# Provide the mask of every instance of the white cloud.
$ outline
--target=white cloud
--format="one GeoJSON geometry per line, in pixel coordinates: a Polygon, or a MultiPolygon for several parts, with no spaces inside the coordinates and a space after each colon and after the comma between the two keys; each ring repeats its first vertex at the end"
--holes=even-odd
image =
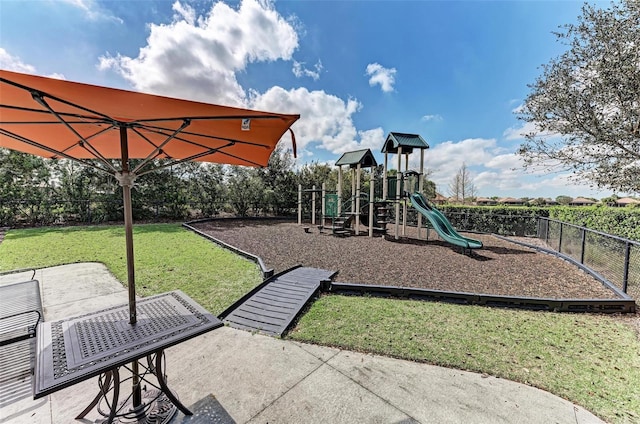
{"type": "Polygon", "coordinates": [[[25,73],[29,73],[33,74],[37,71],[34,66],[24,63],[19,57],[13,56],[4,49],[0,47],[0,68],[11,71],[25,73]]]}
{"type": "Polygon", "coordinates": [[[526,134],[532,133],[534,132],[538,132],[539,130],[536,124],[532,122],[526,122],[525,124],[519,127],[511,127],[507,129],[503,132],[503,137],[507,140],[511,141],[516,140],[524,140],[526,134]]]}
{"type": "Polygon", "coordinates": [[[366,75],[370,77],[369,80],[369,85],[372,86],[379,84],[383,92],[390,92],[394,89],[396,69],[394,68],[385,68],[381,65],[377,63],[372,63],[367,65],[366,71],[366,75]]]}
{"type": "Polygon", "coordinates": [[[245,70],[248,63],[281,60],[291,60],[293,52],[298,48],[298,35],[293,26],[278,13],[269,1],[243,0],[236,10],[223,2],[216,2],[206,16],[197,16],[191,6],[177,2],[172,6],[175,12],[173,22],[165,25],[149,24],[150,32],[146,46],[140,49],[138,56],[133,58],[117,54],[107,54],[100,58],[100,69],[114,69],[141,91],[173,96],[208,102],[245,107],[247,100],[246,92],[236,79],[236,73],[245,70]]]}
{"type": "MultiPolygon", "coordinates": [[[[39,74],[34,66],[29,64],[24,63],[19,57],[10,55],[4,48],[0,48],[0,69],[4,69],[10,71],[32,74],[39,74]]],[[[55,74],[43,75],[48,77],[62,80],[66,79],[64,75],[57,73],[53,73],[55,74]]]]}
{"type": "Polygon", "coordinates": [[[102,20],[108,20],[116,22],[122,24],[123,20],[116,16],[106,9],[102,8],[98,2],[94,0],[62,0],[62,2],[66,3],[82,11],[88,19],[93,21],[102,20]]]}
{"type": "Polygon", "coordinates": [[[305,63],[303,62],[299,62],[294,60],[293,65],[292,71],[295,76],[299,78],[304,76],[311,77],[316,82],[320,77],[320,73],[322,72],[323,68],[322,64],[320,60],[313,66],[313,70],[304,67],[305,63]]]}
{"type": "Polygon", "coordinates": [[[427,151],[428,164],[436,172],[444,172],[448,173],[452,170],[458,171],[463,162],[468,166],[482,165],[490,161],[494,157],[494,152],[498,147],[495,139],[472,138],[457,142],[449,141],[438,144],[434,146],[427,151]]]}
{"type": "Polygon", "coordinates": [[[503,154],[492,157],[489,161],[484,164],[486,167],[496,169],[510,169],[523,166],[523,161],[522,157],[516,154],[513,153],[509,154],[503,154]]]}
{"type": "Polygon", "coordinates": [[[385,134],[382,128],[379,127],[374,129],[363,131],[358,132],[360,140],[359,148],[364,149],[366,148],[371,149],[374,154],[379,152],[385,140],[385,134]]]}
{"type": "Polygon", "coordinates": [[[312,143],[318,143],[319,147],[335,154],[340,154],[348,151],[377,146],[381,146],[384,140],[384,134],[381,128],[357,132],[351,116],[362,108],[361,103],[354,99],[344,100],[336,96],[320,91],[310,91],[305,88],[286,90],[280,87],[273,87],[263,94],[254,92],[249,106],[256,109],[284,113],[299,113],[302,118],[293,125],[296,136],[296,141],[299,148],[304,149],[312,143]]]}
{"type": "Polygon", "coordinates": [[[115,69],[139,90],[207,102],[301,115],[301,119],[293,125],[301,158],[309,156],[315,147],[337,154],[367,146],[382,146],[382,129],[358,131],[351,117],[363,107],[357,99],[343,99],[323,91],[311,91],[306,88],[286,89],[276,86],[261,92],[241,86],[236,77],[238,73],[246,70],[247,65],[254,62],[291,61],[293,74],[300,77],[305,76],[318,79],[323,68],[320,60],[310,69],[292,58],[299,41],[295,19],[286,20],[276,11],[271,1],[243,0],[235,9],[222,2],[215,3],[205,16],[198,16],[190,4],[177,2],[173,6],[174,16],[172,22],[165,25],[149,24],[150,32],[146,46],[141,48],[137,57],[107,54],[100,59],[100,69],[115,69]]]}
{"type": "Polygon", "coordinates": [[[421,119],[421,121],[428,122],[432,121],[437,122],[443,121],[443,117],[441,115],[437,114],[427,114],[429,115],[424,115],[421,119]]]}

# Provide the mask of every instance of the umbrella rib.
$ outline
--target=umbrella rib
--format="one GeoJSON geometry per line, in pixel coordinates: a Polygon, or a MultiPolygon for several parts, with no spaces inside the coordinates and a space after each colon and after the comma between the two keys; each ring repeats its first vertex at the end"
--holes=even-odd
{"type": "Polygon", "coordinates": [[[226,152],[220,151],[216,152],[213,153],[219,153],[223,155],[227,156],[244,161],[251,165],[258,167],[264,167],[264,166],[256,162],[251,161],[245,158],[240,157],[226,152]]]}
{"type": "MultiPolygon", "coordinates": [[[[91,125],[99,123],[109,123],[113,122],[113,119],[102,116],[98,117],[66,112],[57,112],[60,116],[77,118],[81,121],[66,121],[75,124],[89,124],[91,125]],[[88,121],[94,121],[92,122],[86,122],[88,121]]],[[[0,108],[15,110],[23,112],[27,112],[41,114],[49,116],[52,113],[48,110],[44,110],[32,108],[0,104],[0,108]]],[[[51,124],[59,121],[2,121],[1,124],[51,124]]]]}
{"type": "MultiPolygon", "coordinates": [[[[233,143],[242,144],[250,146],[254,146],[258,147],[269,148],[269,146],[265,144],[257,143],[235,139],[217,136],[186,131],[182,131],[181,133],[188,136],[196,136],[208,139],[225,141],[233,143]]],[[[161,127],[155,126],[140,125],[139,128],[144,128],[150,131],[163,135],[168,135],[164,132],[172,130],[161,127]]],[[[208,148],[209,147],[177,136],[176,135],[176,139],[196,146],[204,148],[208,148]]],[[[184,118],[187,119],[192,119],[190,118],[184,118]]]]}
{"type": "MultiPolygon", "coordinates": [[[[45,100],[42,95],[44,93],[37,91],[32,91],[31,93],[34,100],[49,111],[54,116],[75,135],[80,139],[79,145],[84,148],[109,167],[115,172],[117,171],[93,146],[68,123],[61,117],[59,113],[52,108],[45,100]],[[89,150],[84,144],[88,145],[90,148],[89,150]]],[[[81,108],[82,107],[60,100],[65,103],[81,108]]],[[[111,127],[115,126],[112,122],[111,127]]],[[[47,95],[48,97],[55,98],[47,95]]],[[[88,109],[83,109],[88,111],[88,109]]],[[[98,134],[102,132],[101,130],[98,134]]]]}
{"type": "MultiPolygon", "coordinates": [[[[185,119],[182,125],[178,128],[171,134],[158,146],[154,146],[155,148],[147,157],[143,159],[141,163],[132,171],[134,174],[140,169],[144,167],[149,161],[158,156],[161,152],[162,148],[166,145],[187,127],[192,122],[188,119],[185,119]]],[[[153,143],[146,137],[134,128],[132,129],[141,137],[148,142],[153,145],[153,143]]]]}
{"type": "MultiPolygon", "coordinates": [[[[177,159],[169,158],[174,160],[167,163],[145,171],[144,172],[136,173],[137,176],[144,175],[150,172],[160,169],[190,161],[197,159],[201,157],[205,156],[219,152],[219,149],[225,148],[234,145],[231,143],[227,144],[227,145],[212,149],[208,149],[207,151],[203,152],[181,159],[177,159]]],[[[260,166],[259,163],[255,165],[260,166]]],[[[138,167],[135,169],[137,170],[140,168],[138,167]]]]}
{"type": "Polygon", "coordinates": [[[107,158],[103,155],[88,141],[114,128],[114,124],[109,124],[108,128],[101,129],[101,130],[87,137],[83,138],[81,137],[80,141],[66,148],[61,152],[65,152],[75,147],[80,147],[91,154],[98,160],[99,160],[109,168],[115,173],[119,171],[109,162],[107,158]]]}
{"type": "MultiPolygon", "coordinates": [[[[92,167],[98,170],[106,173],[112,176],[112,173],[105,169],[101,167],[96,165],[85,159],[77,158],[60,151],[54,149],[42,144],[6,130],[1,128],[0,129],[0,134],[4,135],[17,140],[31,146],[41,149],[50,153],[53,155],[50,159],[54,159],[58,156],[71,160],[79,162],[87,166],[92,167]]],[[[115,171],[112,166],[108,166],[111,168],[115,171]]]]}
{"type": "Polygon", "coordinates": [[[68,105],[83,111],[91,113],[104,118],[109,121],[113,121],[113,118],[101,113],[87,108],[82,106],[75,103],[70,102],[37,89],[32,88],[18,83],[14,81],[1,77],[0,78],[0,82],[6,83],[22,90],[30,92],[34,100],[40,104],[48,109],[50,109],[48,105],[47,106],[43,105],[40,101],[44,102],[43,97],[47,97],[58,102],[68,105]]]}
{"type": "Polygon", "coordinates": [[[236,115],[214,116],[187,116],[167,118],[154,118],[135,120],[131,122],[137,123],[170,121],[171,120],[183,120],[188,119],[194,121],[210,120],[215,121],[223,120],[254,119],[283,119],[283,115],[277,115],[264,115],[260,116],[250,115],[236,115]]]}

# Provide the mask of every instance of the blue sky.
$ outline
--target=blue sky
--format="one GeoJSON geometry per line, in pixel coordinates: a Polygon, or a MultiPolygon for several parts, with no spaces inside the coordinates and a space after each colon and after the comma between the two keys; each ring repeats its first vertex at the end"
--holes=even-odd
{"type": "MultiPolygon", "coordinates": [[[[552,33],[565,24],[575,22],[584,2],[574,1],[240,1],[214,2],[206,0],[182,1],[4,0],[0,3],[0,68],[213,103],[302,115],[294,127],[298,148],[298,165],[311,161],[334,163],[343,152],[370,147],[381,164],[383,160],[380,150],[389,131],[419,133],[432,147],[425,153],[425,163],[439,192],[447,196],[449,183],[464,162],[470,170],[479,196],[554,197],[558,195],[604,197],[612,193],[596,191],[567,180],[568,175],[524,172],[515,151],[522,141],[523,124],[514,113],[529,92],[528,87],[541,72],[540,66],[565,51],[552,33]]],[[[418,153],[411,156],[410,167],[418,168],[418,153]]],[[[290,147],[288,135],[281,142],[290,147]]],[[[596,3],[607,8],[609,2],[596,3]]]]}

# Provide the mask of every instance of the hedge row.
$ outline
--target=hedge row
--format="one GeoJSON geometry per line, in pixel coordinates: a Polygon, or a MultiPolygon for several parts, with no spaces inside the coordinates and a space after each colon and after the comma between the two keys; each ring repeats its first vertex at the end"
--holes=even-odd
{"type": "Polygon", "coordinates": [[[495,233],[503,235],[528,236],[537,234],[537,217],[548,217],[549,212],[548,208],[536,207],[483,206],[470,206],[446,205],[439,207],[452,223],[453,226],[459,229],[489,233],[495,233]]]}
{"type": "Polygon", "coordinates": [[[571,207],[567,206],[540,207],[496,206],[476,206],[444,205],[438,207],[449,219],[457,229],[520,236],[537,234],[537,217],[546,217],[629,239],[640,241],[640,208],[621,208],[602,206],[571,207]]]}
{"type": "Polygon", "coordinates": [[[598,231],[619,236],[625,238],[640,241],[640,208],[629,208],[631,207],[620,208],[601,206],[590,206],[586,207],[553,207],[549,209],[549,218],[582,226],[598,231]]]}

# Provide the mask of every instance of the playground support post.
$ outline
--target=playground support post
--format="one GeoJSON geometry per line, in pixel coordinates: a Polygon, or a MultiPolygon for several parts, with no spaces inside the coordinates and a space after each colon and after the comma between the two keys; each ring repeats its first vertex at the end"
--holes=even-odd
{"type": "MultiPolygon", "coordinates": [[[[418,183],[418,189],[421,194],[423,193],[424,183],[423,179],[424,165],[424,149],[421,149],[420,164],[420,169],[418,177],[419,178],[418,183]]],[[[419,212],[417,215],[417,239],[421,239],[422,216],[419,212]]]]}
{"type": "MultiPolygon", "coordinates": [[[[402,231],[402,235],[406,237],[407,217],[407,203],[406,199],[403,199],[403,214],[402,231]]],[[[405,171],[409,171],[409,153],[405,153],[405,171]]],[[[406,184],[404,184],[406,190],[406,184]]]]}
{"type": "Polygon", "coordinates": [[[342,165],[341,165],[339,166],[338,167],[338,172],[337,193],[337,215],[341,217],[342,209],[341,211],[342,205],[342,192],[343,180],[342,169],[342,165]]]}
{"type": "Polygon", "coordinates": [[[383,185],[382,200],[384,201],[388,200],[388,177],[387,173],[388,165],[388,154],[385,150],[384,157],[384,168],[383,181],[383,185]]]}
{"type": "Polygon", "coordinates": [[[302,186],[303,185],[299,184],[298,189],[298,225],[301,225],[302,223],[302,186]]]}
{"type": "Polygon", "coordinates": [[[321,196],[322,194],[321,203],[321,220],[320,224],[323,228],[325,224],[325,220],[326,196],[326,183],[322,182],[322,189],[321,196]]]}
{"type": "Polygon", "coordinates": [[[351,213],[355,212],[356,208],[356,198],[355,200],[356,192],[356,179],[354,174],[356,170],[352,168],[351,171],[351,207],[350,211],[351,213]]]}
{"type": "Polygon", "coordinates": [[[368,233],[369,237],[373,237],[374,214],[374,191],[375,179],[372,171],[370,178],[369,202],[369,226],[368,233]]]}
{"type": "Polygon", "coordinates": [[[355,198],[355,234],[359,236],[360,228],[360,205],[361,183],[361,165],[362,164],[358,163],[355,172],[356,172],[355,185],[356,189],[355,198]]]}
{"type": "Polygon", "coordinates": [[[401,180],[402,174],[401,170],[402,158],[402,146],[399,146],[397,154],[398,156],[397,178],[395,206],[395,239],[398,240],[399,238],[399,223],[401,190],[401,180]]]}
{"type": "Polygon", "coordinates": [[[316,187],[314,184],[312,187],[312,214],[311,218],[312,222],[311,221],[312,225],[316,225],[316,187]]]}

